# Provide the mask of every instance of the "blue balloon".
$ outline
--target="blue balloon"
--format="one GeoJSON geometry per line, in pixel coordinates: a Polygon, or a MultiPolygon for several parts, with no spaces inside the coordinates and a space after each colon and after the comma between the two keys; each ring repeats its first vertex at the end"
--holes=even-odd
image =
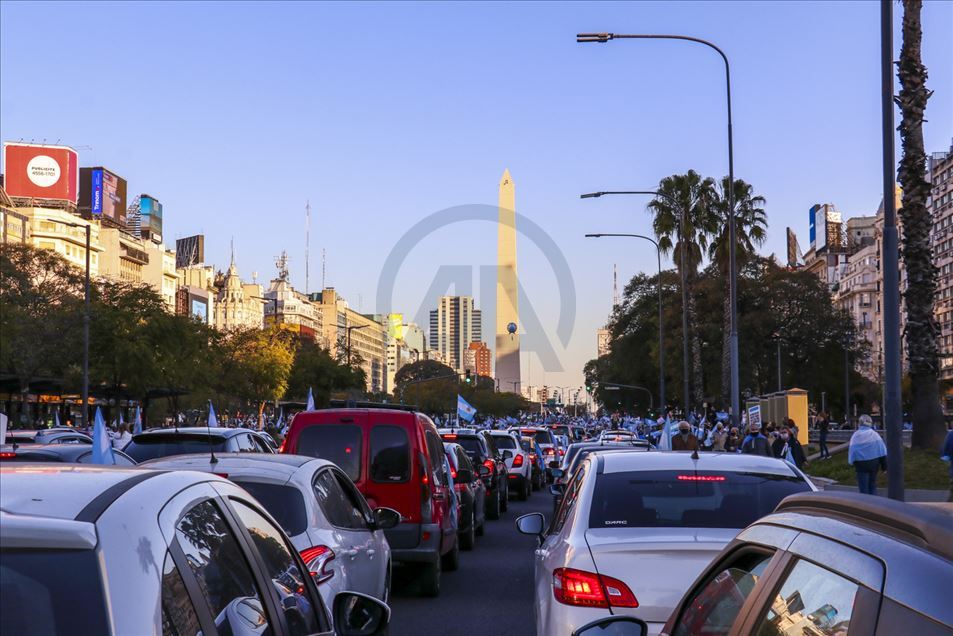
{"type": "Polygon", "coordinates": [[[507,332],[511,334],[515,334],[517,330],[517,324],[513,322],[509,322],[507,326],[507,332]]]}

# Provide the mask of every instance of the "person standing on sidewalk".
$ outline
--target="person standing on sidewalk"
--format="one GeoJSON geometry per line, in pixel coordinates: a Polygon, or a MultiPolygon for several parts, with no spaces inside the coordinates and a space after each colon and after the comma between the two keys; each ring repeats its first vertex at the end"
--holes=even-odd
{"type": "Polygon", "coordinates": [[[827,440],[829,428],[829,417],[827,413],[822,411],[816,417],[816,423],[819,433],[819,441],[820,459],[830,459],[830,453],[827,444],[827,440]]]}
{"type": "Polygon", "coordinates": [[[950,463],[950,468],[949,472],[950,480],[950,487],[947,502],[953,502],[953,427],[948,432],[943,445],[941,453],[941,459],[950,463]]]}
{"type": "Polygon", "coordinates": [[[859,492],[867,494],[876,495],[876,483],[879,470],[886,470],[886,460],[887,450],[884,442],[878,433],[873,430],[871,417],[865,414],[859,417],[857,429],[850,438],[848,453],[848,463],[855,467],[859,492]]]}

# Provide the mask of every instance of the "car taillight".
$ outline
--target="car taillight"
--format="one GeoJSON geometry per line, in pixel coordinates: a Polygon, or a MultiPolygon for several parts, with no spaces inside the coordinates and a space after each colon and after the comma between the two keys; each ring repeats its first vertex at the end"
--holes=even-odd
{"type": "Polygon", "coordinates": [[[568,605],[585,607],[608,608],[609,606],[634,608],[639,606],[637,599],[625,583],[615,578],[570,568],[557,568],[553,573],[553,591],[555,599],[561,603],[568,605]]]}
{"type": "Polygon", "coordinates": [[[555,455],[554,450],[552,447],[548,447],[543,450],[545,455],[555,455]]]}
{"type": "Polygon", "coordinates": [[[309,548],[301,552],[300,554],[316,584],[320,584],[328,580],[333,577],[334,571],[328,569],[329,564],[335,557],[333,550],[327,546],[321,545],[309,548]]]}
{"type": "Polygon", "coordinates": [[[530,460],[535,462],[537,458],[537,457],[536,453],[530,453],[530,460]]]}
{"type": "Polygon", "coordinates": [[[286,444],[287,442],[287,437],[285,437],[282,441],[282,442],[279,448],[279,453],[284,453],[286,444]]]}
{"type": "Polygon", "coordinates": [[[14,452],[0,452],[0,459],[11,459],[16,457],[16,453],[14,452]]]}
{"type": "Polygon", "coordinates": [[[558,452],[560,456],[564,456],[565,454],[565,450],[561,448],[560,448],[558,452]]]}
{"type": "Polygon", "coordinates": [[[491,459],[486,459],[483,463],[483,465],[487,467],[491,472],[495,472],[495,464],[493,460],[491,459]]]}
{"type": "Polygon", "coordinates": [[[457,477],[457,471],[451,466],[450,472],[451,474],[451,478],[456,479],[457,477]]]}
{"type": "Polygon", "coordinates": [[[514,456],[512,467],[517,468],[522,467],[524,461],[522,453],[514,456]]]}

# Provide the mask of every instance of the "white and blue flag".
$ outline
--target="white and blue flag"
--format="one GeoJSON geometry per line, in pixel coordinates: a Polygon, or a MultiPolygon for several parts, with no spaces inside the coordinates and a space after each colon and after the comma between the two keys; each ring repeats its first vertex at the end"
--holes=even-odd
{"type": "Polygon", "coordinates": [[[213,405],[211,401],[209,401],[209,414],[207,423],[208,427],[218,427],[217,417],[216,416],[213,405]]]}
{"type": "Polygon", "coordinates": [[[670,416],[666,415],[665,421],[661,430],[657,445],[658,450],[672,450],[672,433],[673,423],[671,420],[670,416]]]}
{"type": "Polygon", "coordinates": [[[476,408],[469,404],[462,396],[458,394],[457,414],[458,418],[468,422],[472,422],[477,412],[476,408]]]}
{"type": "Polygon", "coordinates": [[[54,426],[58,428],[61,426],[59,417],[57,409],[55,412],[54,410],[54,426]]]}
{"type": "Polygon", "coordinates": [[[307,404],[305,410],[308,411],[315,411],[315,405],[313,396],[313,392],[311,386],[309,389],[307,399],[307,404]]]}
{"type": "Polygon", "coordinates": [[[142,432],[142,424],[141,407],[137,406],[134,419],[133,430],[133,434],[138,434],[142,432]]]}
{"type": "Polygon", "coordinates": [[[97,407],[95,414],[94,422],[92,450],[92,464],[116,464],[111,441],[106,425],[99,407],[97,407]]]}

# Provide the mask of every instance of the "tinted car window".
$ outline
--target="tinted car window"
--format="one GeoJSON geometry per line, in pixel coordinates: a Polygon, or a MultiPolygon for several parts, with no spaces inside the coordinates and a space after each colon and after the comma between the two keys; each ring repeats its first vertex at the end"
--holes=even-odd
{"type": "Polygon", "coordinates": [[[552,532],[556,533],[562,528],[575,505],[579,493],[585,476],[585,469],[583,466],[575,475],[571,481],[567,486],[566,491],[560,502],[557,512],[553,519],[552,532]]]}
{"type": "Polygon", "coordinates": [[[232,621],[246,621],[254,625],[257,631],[267,630],[268,622],[253,575],[236,539],[222,517],[217,507],[210,501],[204,501],[191,508],[177,524],[176,535],[205,600],[221,632],[242,633],[248,629],[243,623],[232,626],[232,621]]]}
{"type": "Polygon", "coordinates": [[[332,462],[342,469],[351,480],[356,482],[360,480],[361,472],[362,438],[362,431],[360,427],[354,425],[322,424],[305,427],[301,432],[297,442],[297,453],[324,459],[332,462]]]}
{"type": "Polygon", "coordinates": [[[42,549],[20,550],[7,549],[0,552],[0,634],[14,634],[18,636],[57,636],[77,633],[78,625],[87,634],[108,634],[110,627],[105,612],[106,603],[96,553],[91,550],[54,550],[42,549]]]}
{"type": "Polygon", "coordinates": [[[497,448],[501,450],[508,449],[513,450],[517,449],[517,445],[515,440],[512,437],[496,435],[497,436],[491,436],[497,448]]]}
{"type": "Polygon", "coordinates": [[[139,463],[152,459],[182,454],[197,453],[207,453],[211,450],[218,452],[225,452],[225,440],[223,436],[182,435],[178,436],[174,434],[168,435],[151,435],[135,436],[123,450],[126,454],[139,463]]]}
{"type": "Polygon", "coordinates": [[[555,445],[555,440],[549,430],[541,430],[539,431],[531,431],[529,434],[535,437],[536,441],[541,444],[555,445]]]}
{"type": "Polygon", "coordinates": [[[372,481],[387,483],[397,483],[407,481],[410,477],[410,453],[409,440],[406,430],[400,426],[382,425],[372,427],[369,435],[370,453],[370,477],[372,481]]]}
{"type": "Polygon", "coordinates": [[[452,440],[461,445],[469,457],[477,464],[485,454],[483,447],[479,440],[476,436],[459,436],[456,440],[452,440]]]}
{"type": "Polygon", "coordinates": [[[302,493],[296,487],[284,485],[234,479],[232,481],[248,491],[278,522],[289,536],[295,536],[304,532],[307,528],[307,511],[302,493]]]}
{"type": "Polygon", "coordinates": [[[728,634],[741,608],[760,578],[770,560],[770,555],[749,552],[734,559],[719,570],[695,595],[692,599],[684,604],[685,609],[674,626],[673,636],[693,636],[701,634],[708,636],[723,636],[728,634]]]}
{"type": "Polygon", "coordinates": [[[314,481],[314,489],[317,501],[329,522],[336,527],[350,529],[366,529],[366,521],[360,511],[356,509],[331,470],[323,470],[314,481]]]}
{"type": "MultiPolygon", "coordinates": [[[[122,452],[114,450],[113,454],[116,466],[134,466],[137,464],[122,452]]],[[[92,450],[81,455],[77,459],[77,463],[92,463],[92,450]]]]}
{"type": "Polygon", "coordinates": [[[856,584],[826,569],[802,560],[790,570],[767,611],[758,632],[758,636],[772,636],[789,633],[795,629],[805,633],[831,635],[848,634],[855,598],[859,588],[856,584]]]}
{"type": "Polygon", "coordinates": [[[252,435],[245,433],[234,436],[233,442],[236,446],[236,450],[239,452],[260,452],[260,448],[256,445],[252,435]]]}
{"type": "Polygon", "coordinates": [[[240,520],[248,530],[252,540],[265,566],[266,577],[270,579],[277,593],[292,636],[302,636],[320,631],[314,604],[307,591],[303,576],[311,576],[301,572],[279,529],[257,512],[240,501],[232,500],[232,506],[240,520]]]}
{"type": "Polygon", "coordinates": [[[805,481],[797,477],[763,474],[707,471],[702,474],[691,471],[631,471],[598,475],[588,524],[590,528],[631,527],[678,527],[743,528],[772,511],[783,498],[793,493],[806,491],[810,489],[805,481]]]}
{"type": "Polygon", "coordinates": [[[180,573],[171,556],[167,552],[163,568],[161,596],[162,619],[162,630],[163,636],[194,636],[200,632],[201,628],[191,600],[188,595],[185,585],[180,573]]]}

